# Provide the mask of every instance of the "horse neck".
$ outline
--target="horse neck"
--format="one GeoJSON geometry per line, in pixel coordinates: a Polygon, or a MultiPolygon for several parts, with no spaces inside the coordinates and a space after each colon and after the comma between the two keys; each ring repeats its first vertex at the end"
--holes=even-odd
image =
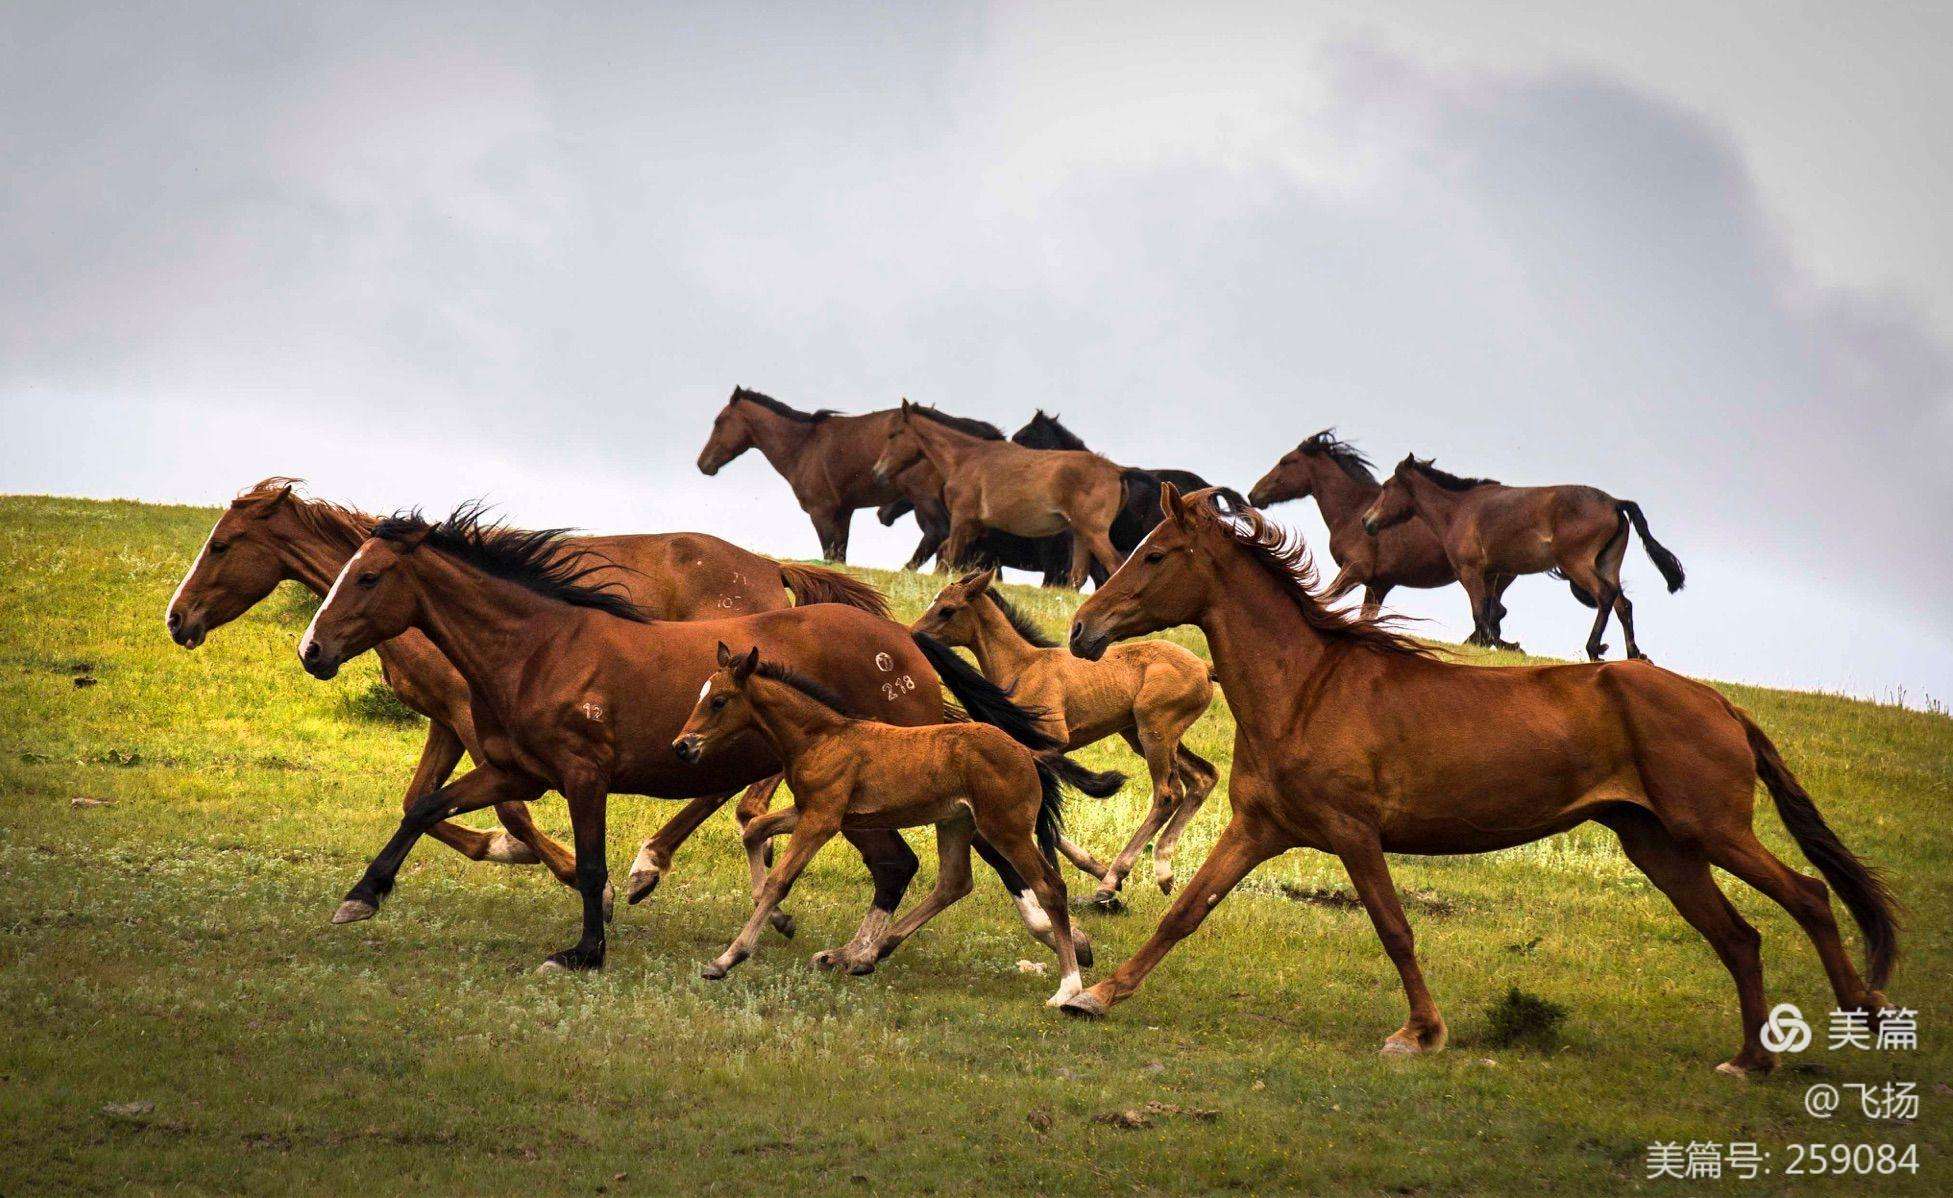
{"type": "Polygon", "coordinates": [[[1216,571],[1215,597],[1194,621],[1207,638],[1217,679],[1243,731],[1284,735],[1294,726],[1295,709],[1303,690],[1303,684],[1337,649],[1303,617],[1285,583],[1240,553],[1224,551],[1224,565],[1216,571]]]}
{"type": "Polygon", "coordinates": [[[1448,528],[1463,494],[1439,485],[1413,471],[1406,475],[1413,508],[1434,530],[1441,532],[1448,528]]]}
{"type": "Polygon", "coordinates": [[[286,502],[303,506],[302,512],[287,512],[280,515],[280,555],[294,579],[321,597],[327,593],[347,562],[366,538],[374,521],[330,506],[293,497],[286,502]]]}
{"type": "Polygon", "coordinates": [[[1362,482],[1348,474],[1338,463],[1325,457],[1310,456],[1311,490],[1316,499],[1326,525],[1333,528],[1358,515],[1372,503],[1381,491],[1381,484],[1362,482]]]}
{"type": "Polygon", "coordinates": [[[961,460],[974,448],[990,445],[1010,445],[1019,451],[1024,448],[1008,442],[990,442],[934,423],[925,418],[911,417],[906,424],[922,449],[922,456],[942,474],[947,477],[961,460]]]}
{"type": "Polygon", "coordinates": [[[789,684],[757,674],[747,679],[746,696],[760,730],[775,747],[783,761],[789,762],[818,737],[834,732],[848,722],[846,717],[789,684]]]}
{"type": "Polygon", "coordinates": [[[984,675],[1008,690],[1042,650],[1018,632],[995,602],[983,598],[969,605],[976,624],[970,647],[984,675]]]}
{"type": "Polygon", "coordinates": [[[410,557],[418,601],[415,625],[461,673],[473,691],[490,697],[502,708],[515,699],[522,681],[507,667],[532,655],[539,644],[559,639],[569,626],[585,614],[574,606],[540,596],[526,588],[424,548],[410,557]]]}
{"type": "Polygon", "coordinates": [[[821,424],[796,420],[781,415],[755,404],[744,404],[746,418],[756,446],[777,472],[787,476],[797,465],[821,424]]]}

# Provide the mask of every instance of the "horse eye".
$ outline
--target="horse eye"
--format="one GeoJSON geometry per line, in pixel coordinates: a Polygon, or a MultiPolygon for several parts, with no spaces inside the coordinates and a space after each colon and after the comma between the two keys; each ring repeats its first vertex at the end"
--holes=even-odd
{"type": "Polygon", "coordinates": [[[1163,560],[1165,556],[1164,552],[1156,550],[1148,553],[1143,561],[1149,564],[1157,563],[1163,560]]]}
{"type": "Polygon", "coordinates": [[[361,573],[355,583],[362,588],[370,588],[376,585],[378,580],[377,574],[372,572],[361,573]]]}
{"type": "Polygon", "coordinates": [[[941,613],[946,616],[953,616],[960,609],[955,605],[947,605],[941,608],[941,613]]]}
{"type": "Polygon", "coordinates": [[[225,543],[212,542],[209,546],[210,552],[215,555],[221,555],[228,551],[229,546],[225,543]]]}
{"type": "Polygon", "coordinates": [[[710,705],[712,710],[719,710],[724,708],[728,702],[728,696],[721,694],[713,698],[710,705]]]}

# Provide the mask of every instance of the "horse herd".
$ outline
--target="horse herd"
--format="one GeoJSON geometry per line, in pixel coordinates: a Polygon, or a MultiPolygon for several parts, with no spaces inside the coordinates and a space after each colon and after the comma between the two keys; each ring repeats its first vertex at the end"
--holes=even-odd
{"type": "Polygon", "coordinates": [[[1425,983],[1385,855],[1486,853],[1598,822],[1712,947],[1736,982],[1743,1043],[1718,1069],[1741,1076],[1770,1070],[1758,935],[1718,888],[1716,865],[1783,905],[1815,945],[1840,1007],[1879,1014],[1898,951],[1896,904],[1884,880],[1840,842],[1761,728],[1717,691],[1641,660],[1487,669],[1460,663],[1399,632],[1374,608],[1392,586],[1464,581],[1485,635],[1496,642],[1502,584],[1546,559],[1633,636],[1617,578],[1626,525],[1635,526],[1666,575],[1673,560],[1648,538],[1637,507],[1580,487],[1550,496],[1451,477],[1414,458],[1378,485],[1354,450],[1325,433],[1303,442],[1244,498],[1228,490],[1120,468],[1080,448],[1033,449],[912,405],[861,417],[799,412],[741,389],[719,414],[700,466],[709,473],[754,444],[787,476],[834,559],[845,554],[848,514],[863,506],[913,509],[925,534],[914,561],[983,559],[1102,579],[1059,643],[998,593],[992,564],[951,580],[911,628],[893,621],[879,592],[837,570],[772,561],[700,532],[590,538],[507,527],[468,504],[438,522],[410,513],[380,518],[308,496],[283,477],[249,486],[219,518],[166,609],[170,636],[190,650],[290,579],[325,597],[298,645],[301,665],[321,680],[372,648],[389,687],[430,721],[401,822],[332,916],[340,924],[375,916],[413,845],[428,834],[474,860],[543,864],[580,899],[580,938],[544,962],[546,972],[601,967],[614,899],[605,861],[607,799],[614,792],[688,801],[636,854],[625,893],[635,903],[654,891],[689,833],[742,788],[737,820],[752,875],[753,915],[704,976],[721,979],[756,950],[767,927],[795,934],[782,903],[812,855],[837,833],[861,854],[874,886],[869,908],[852,938],[812,962],[863,975],[972,886],[971,851],[999,876],[1029,931],[1059,958],[1061,981],[1049,1004],[1088,1017],[1120,1003],[1251,869],[1296,846],[1336,854],[1401,977],[1410,1013],[1383,1051],[1420,1054],[1444,1047],[1447,1027],[1425,983]],[[1226,828],[1144,945],[1090,988],[1091,937],[1072,920],[1059,855],[1096,879],[1095,900],[1110,905],[1149,841],[1160,888],[1174,894],[1173,846],[1220,776],[1183,741],[1220,689],[1236,721],[1226,828]],[[1062,789],[1105,797],[1125,778],[1079,767],[1065,753],[1117,734],[1144,760],[1153,795],[1146,818],[1108,864],[1063,835],[1062,789]],[[1319,590],[1306,550],[1256,508],[1313,493],[1347,547],[1336,583],[1319,590]],[[1757,781],[1823,881],[1790,869],[1752,831],[1757,781]],[[897,917],[919,863],[899,830],[934,825],[941,859],[934,891],[897,917]],[[554,789],[567,799],[574,844],[566,848],[535,826],[527,805],[554,789]],[[1845,951],[1829,900],[1834,891],[1864,935],[1864,974],[1845,951]],[[1164,640],[1139,638],[1183,624],[1203,631],[1213,665],[1164,640]],[[1500,537],[1531,519],[1551,530],[1543,546],[1500,550],[1500,537]],[[451,820],[493,806],[504,831],[480,833],[451,820]],[[1367,602],[1353,611],[1327,601],[1360,585],[1367,602]],[[464,749],[475,767],[450,781],[464,749]],[[783,778],[793,802],[770,807],[783,778]]]}

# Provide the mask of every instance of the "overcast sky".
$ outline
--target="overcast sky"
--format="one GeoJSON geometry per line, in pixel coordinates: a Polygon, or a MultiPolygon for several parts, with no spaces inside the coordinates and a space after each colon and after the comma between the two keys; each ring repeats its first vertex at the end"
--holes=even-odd
{"type": "MultiPolygon", "coordinates": [[[[1244,488],[1302,436],[1331,423],[1386,464],[1412,449],[1459,471],[1520,483],[1589,482],[1640,503],[1691,579],[1670,597],[1637,547],[1627,566],[1644,645],[1662,663],[1707,676],[1953,699],[1953,220],[1951,21],[1942,5],[1372,3],[1357,5],[493,5],[5,5],[0,20],[0,490],[214,502],[271,472],[309,476],[317,493],[378,509],[488,494],[519,521],[622,530],[701,528],[783,556],[816,553],[813,530],[757,453],[707,480],[692,465],[716,410],[736,382],[806,407],[882,408],[904,395],[1013,428],[1041,405],[1121,462],[1188,467],[1244,488]]],[[[1538,652],[1576,654],[1590,616],[1557,584],[1533,578],[1513,587],[1507,631],[1538,652]]],[[[1461,592],[1396,593],[1439,636],[1468,631],[1461,592]]],[[[892,566],[914,545],[912,522],[886,532],[859,514],[854,557],[892,566]]],[[[1311,502],[1275,510],[1321,544],[1311,502]]]]}

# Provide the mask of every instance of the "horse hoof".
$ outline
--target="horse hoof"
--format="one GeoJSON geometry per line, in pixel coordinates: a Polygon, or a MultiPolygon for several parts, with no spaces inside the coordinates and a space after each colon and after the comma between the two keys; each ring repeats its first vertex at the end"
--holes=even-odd
{"type": "Polygon", "coordinates": [[[786,939],[793,939],[797,931],[797,924],[793,916],[785,912],[776,910],[769,917],[770,926],[786,939]]]}
{"type": "Polygon", "coordinates": [[[1095,910],[1109,914],[1117,914],[1126,911],[1126,904],[1115,890],[1106,890],[1102,889],[1093,894],[1083,905],[1085,909],[1095,910]]]}
{"type": "Polygon", "coordinates": [[[704,966],[701,971],[701,976],[707,980],[723,980],[729,973],[731,968],[714,961],[704,966]]]}
{"type": "Polygon", "coordinates": [[[1386,1056],[1401,1056],[1420,1055],[1423,1050],[1415,1043],[1393,1037],[1386,1040],[1380,1050],[1380,1054],[1386,1056]]]}
{"type": "Polygon", "coordinates": [[[1089,1019],[1103,1018],[1108,1012],[1108,1006],[1090,990],[1085,990],[1066,999],[1058,1009],[1065,1014],[1080,1018],[1089,1019]]]}
{"type": "Polygon", "coordinates": [[[1170,872],[1157,877],[1156,882],[1162,894],[1169,896],[1173,893],[1175,878],[1170,872]]]}
{"type": "Polygon", "coordinates": [[[628,878],[627,901],[634,906],[647,898],[658,886],[661,879],[661,871],[656,869],[640,871],[633,871],[628,878]]]}
{"type": "Polygon", "coordinates": [[[845,972],[851,976],[866,976],[876,971],[876,961],[869,958],[865,960],[857,957],[848,959],[845,966],[845,972]]]}
{"type": "Polygon", "coordinates": [[[602,917],[605,925],[614,924],[615,891],[612,884],[606,883],[602,895],[602,917]]]}
{"type": "Polygon", "coordinates": [[[810,964],[815,968],[825,971],[830,971],[838,967],[842,961],[842,951],[838,950],[824,950],[813,955],[810,959],[810,964]]]}
{"type": "Polygon", "coordinates": [[[1715,1071],[1721,1075],[1749,1080],[1762,1078],[1774,1069],[1774,1061],[1759,1066],[1744,1066],[1733,1059],[1716,1065],[1715,1071]]]}
{"type": "Polygon", "coordinates": [[[346,899],[337,909],[331,918],[331,924],[339,925],[371,919],[377,912],[377,906],[362,900],[346,899]]]}
{"type": "Polygon", "coordinates": [[[534,972],[539,976],[549,976],[557,974],[566,974],[571,972],[568,967],[552,959],[547,959],[538,966],[534,972]]]}
{"type": "Polygon", "coordinates": [[[484,855],[484,860],[500,864],[519,865],[537,864],[542,860],[532,847],[518,838],[506,832],[500,832],[492,837],[484,855]]]}
{"type": "Polygon", "coordinates": [[[1095,963],[1093,947],[1090,941],[1074,937],[1074,944],[1075,956],[1079,966],[1083,969],[1091,969],[1095,963]]]}

